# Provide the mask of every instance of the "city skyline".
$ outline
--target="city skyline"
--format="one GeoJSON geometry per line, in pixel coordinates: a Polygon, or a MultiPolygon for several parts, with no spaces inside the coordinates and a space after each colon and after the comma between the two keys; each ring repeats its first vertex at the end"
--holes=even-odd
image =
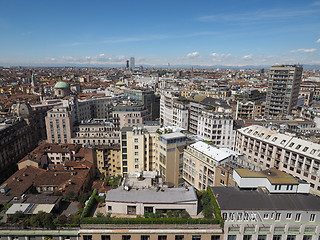
{"type": "Polygon", "coordinates": [[[165,1],[155,3],[146,1],[134,2],[130,1],[114,2],[94,1],[89,4],[85,1],[59,1],[51,2],[34,0],[30,2],[2,0],[0,23],[1,36],[0,41],[0,65],[47,66],[73,65],[90,66],[125,66],[125,61],[135,56],[136,66],[143,65],[158,66],[169,65],[230,66],[243,66],[250,65],[254,66],[280,64],[292,64],[296,63],[315,65],[320,65],[320,1],[269,1],[266,5],[265,1],[232,1],[224,2],[202,1],[197,3],[190,1],[165,1]]]}

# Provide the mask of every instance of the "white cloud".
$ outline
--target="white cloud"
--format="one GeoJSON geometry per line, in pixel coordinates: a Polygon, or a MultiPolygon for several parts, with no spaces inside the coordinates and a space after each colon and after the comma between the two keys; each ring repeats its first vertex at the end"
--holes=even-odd
{"type": "Polygon", "coordinates": [[[249,60],[252,59],[253,55],[251,54],[243,56],[244,61],[245,60],[249,60]]]}
{"type": "Polygon", "coordinates": [[[192,58],[195,57],[199,56],[199,53],[197,52],[191,52],[193,53],[188,53],[187,56],[188,57],[192,58]]]}
{"type": "Polygon", "coordinates": [[[315,41],[318,43],[320,43],[320,38],[317,40],[315,41]]]}
{"type": "Polygon", "coordinates": [[[297,50],[292,50],[289,52],[294,53],[312,53],[317,51],[317,49],[295,49],[297,50]]]}
{"type": "Polygon", "coordinates": [[[216,57],[218,57],[220,55],[216,53],[212,53],[211,56],[216,57]]]}

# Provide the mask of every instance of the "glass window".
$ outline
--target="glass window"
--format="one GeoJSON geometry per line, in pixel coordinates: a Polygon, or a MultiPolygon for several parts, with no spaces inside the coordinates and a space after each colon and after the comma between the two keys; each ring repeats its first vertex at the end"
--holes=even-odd
{"type": "Polygon", "coordinates": [[[288,235],[287,238],[287,240],[295,240],[296,239],[296,235],[288,235]]]}
{"type": "Polygon", "coordinates": [[[84,235],[83,238],[83,240],[92,240],[92,235],[84,235]]]}
{"type": "Polygon", "coordinates": [[[150,236],[148,235],[141,235],[141,240],[150,240],[150,236]]]}
{"type": "Polygon", "coordinates": [[[228,235],[228,236],[227,240],[236,240],[236,235],[228,235]]]}
{"type": "Polygon", "coordinates": [[[303,238],[303,240],[312,240],[312,235],[304,235],[303,238]]]}
{"type": "Polygon", "coordinates": [[[281,240],[282,235],[273,235],[273,240],[281,240]]]}
{"type": "Polygon", "coordinates": [[[266,235],[258,235],[258,240],[266,240],[266,235]]]}
{"type": "Polygon", "coordinates": [[[243,240],[252,240],[252,235],[244,235],[243,238],[243,240]]]}
{"type": "Polygon", "coordinates": [[[201,235],[193,235],[192,238],[192,240],[201,240],[201,235]]]}
{"type": "Polygon", "coordinates": [[[211,240],[220,240],[220,235],[212,235],[211,238],[211,240]]]}
{"type": "Polygon", "coordinates": [[[159,235],[158,238],[158,240],[167,240],[167,235],[159,235]]]}

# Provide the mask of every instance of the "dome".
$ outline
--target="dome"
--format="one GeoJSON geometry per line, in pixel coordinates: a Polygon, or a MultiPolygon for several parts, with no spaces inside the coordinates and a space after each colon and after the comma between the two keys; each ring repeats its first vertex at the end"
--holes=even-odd
{"type": "Polygon", "coordinates": [[[55,88],[68,88],[69,87],[68,83],[61,81],[59,82],[57,82],[54,87],[55,88]]]}

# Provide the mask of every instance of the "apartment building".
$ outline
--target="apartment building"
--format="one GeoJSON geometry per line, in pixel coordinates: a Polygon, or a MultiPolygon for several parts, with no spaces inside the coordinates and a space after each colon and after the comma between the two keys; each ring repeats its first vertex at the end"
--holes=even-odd
{"type": "Polygon", "coordinates": [[[235,118],[236,120],[247,119],[254,119],[255,107],[255,103],[251,101],[244,102],[238,101],[237,102],[235,118]]]}
{"type": "Polygon", "coordinates": [[[188,129],[189,110],[188,109],[189,102],[187,100],[175,95],[173,92],[169,91],[165,91],[161,94],[160,105],[160,124],[163,126],[177,126],[186,129],[188,129]]]}
{"type": "Polygon", "coordinates": [[[181,90],[180,92],[181,96],[186,97],[191,97],[191,96],[196,94],[201,95],[208,97],[217,98],[226,99],[226,98],[231,96],[231,90],[223,88],[219,89],[205,90],[181,90]]]}
{"type": "Polygon", "coordinates": [[[73,130],[72,135],[71,142],[74,143],[91,146],[98,146],[103,145],[110,146],[115,144],[119,144],[120,142],[119,132],[114,130],[114,126],[112,122],[109,122],[104,119],[93,119],[86,121],[81,121],[81,123],[78,123],[73,126],[73,130]]]}
{"type": "Polygon", "coordinates": [[[114,128],[117,132],[118,131],[124,127],[136,126],[144,124],[146,121],[150,121],[152,120],[152,116],[150,112],[146,109],[144,105],[132,104],[122,104],[114,106],[112,113],[114,128]]]}
{"type": "Polygon", "coordinates": [[[235,152],[229,149],[223,148],[218,148],[205,142],[199,141],[186,147],[184,151],[183,164],[183,178],[186,184],[194,186],[198,190],[205,190],[209,186],[234,186],[236,185],[232,177],[232,170],[231,166],[236,165],[230,163],[237,163],[237,161],[240,166],[243,157],[235,152]]]}
{"type": "Polygon", "coordinates": [[[174,185],[174,186],[178,186],[183,184],[182,170],[183,158],[183,154],[184,150],[187,145],[187,138],[185,134],[178,132],[171,132],[173,133],[162,134],[159,136],[158,147],[158,152],[159,156],[158,160],[155,165],[155,169],[160,172],[160,174],[164,181],[174,185]]]}
{"type": "Polygon", "coordinates": [[[191,99],[190,98],[189,109],[189,127],[188,129],[191,133],[196,134],[198,133],[198,128],[199,116],[201,116],[203,110],[207,110],[212,112],[221,113],[232,113],[232,109],[225,101],[218,99],[211,98],[202,96],[196,96],[191,99]]]}
{"type": "Polygon", "coordinates": [[[239,129],[238,131],[236,143],[236,151],[245,156],[246,161],[264,170],[274,167],[291,175],[307,182],[310,183],[310,192],[320,195],[320,174],[319,170],[320,162],[320,145],[315,143],[297,138],[287,134],[283,134],[265,127],[254,125],[251,126],[239,129]]]}
{"type": "Polygon", "coordinates": [[[218,147],[226,147],[232,149],[234,146],[236,132],[233,128],[233,115],[230,109],[222,109],[222,111],[218,112],[213,108],[209,107],[205,107],[201,112],[198,118],[198,122],[197,135],[198,135],[210,141],[218,147]]]}
{"type": "Polygon", "coordinates": [[[122,173],[125,175],[130,172],[143,171],[155,171],[158,149],[158,135],[156,132],[159,126],[150,126],[146,125],[142,127],[124,127],[121,129],[120,140],[121,144],[122,162],[122,173]]]}
{"type": "Polygon", "coordinates": [[[270,69],[270,73],[269,77],[267,94],[266,101],[266,116],[272,118],[278,118],[279,116],[283,116],[291,114],[293,108],[295,108],[297,103],[302,75],[303,68],[299,65],[283,65],[281,66],[272,66],[270,69]]]}
{"type": "Polygon", "coordinates": [[[120,145],[118,143],[117,145],[107,146],[101,145],[96,147],[95,152],[96,150],[96,161],[97,161],[96,165],[99,172],[99,173],[104,175],[105,176],[117,176],[118,174],[122,174],[121,168],[122,164],[121,153],[120,145]]]}

